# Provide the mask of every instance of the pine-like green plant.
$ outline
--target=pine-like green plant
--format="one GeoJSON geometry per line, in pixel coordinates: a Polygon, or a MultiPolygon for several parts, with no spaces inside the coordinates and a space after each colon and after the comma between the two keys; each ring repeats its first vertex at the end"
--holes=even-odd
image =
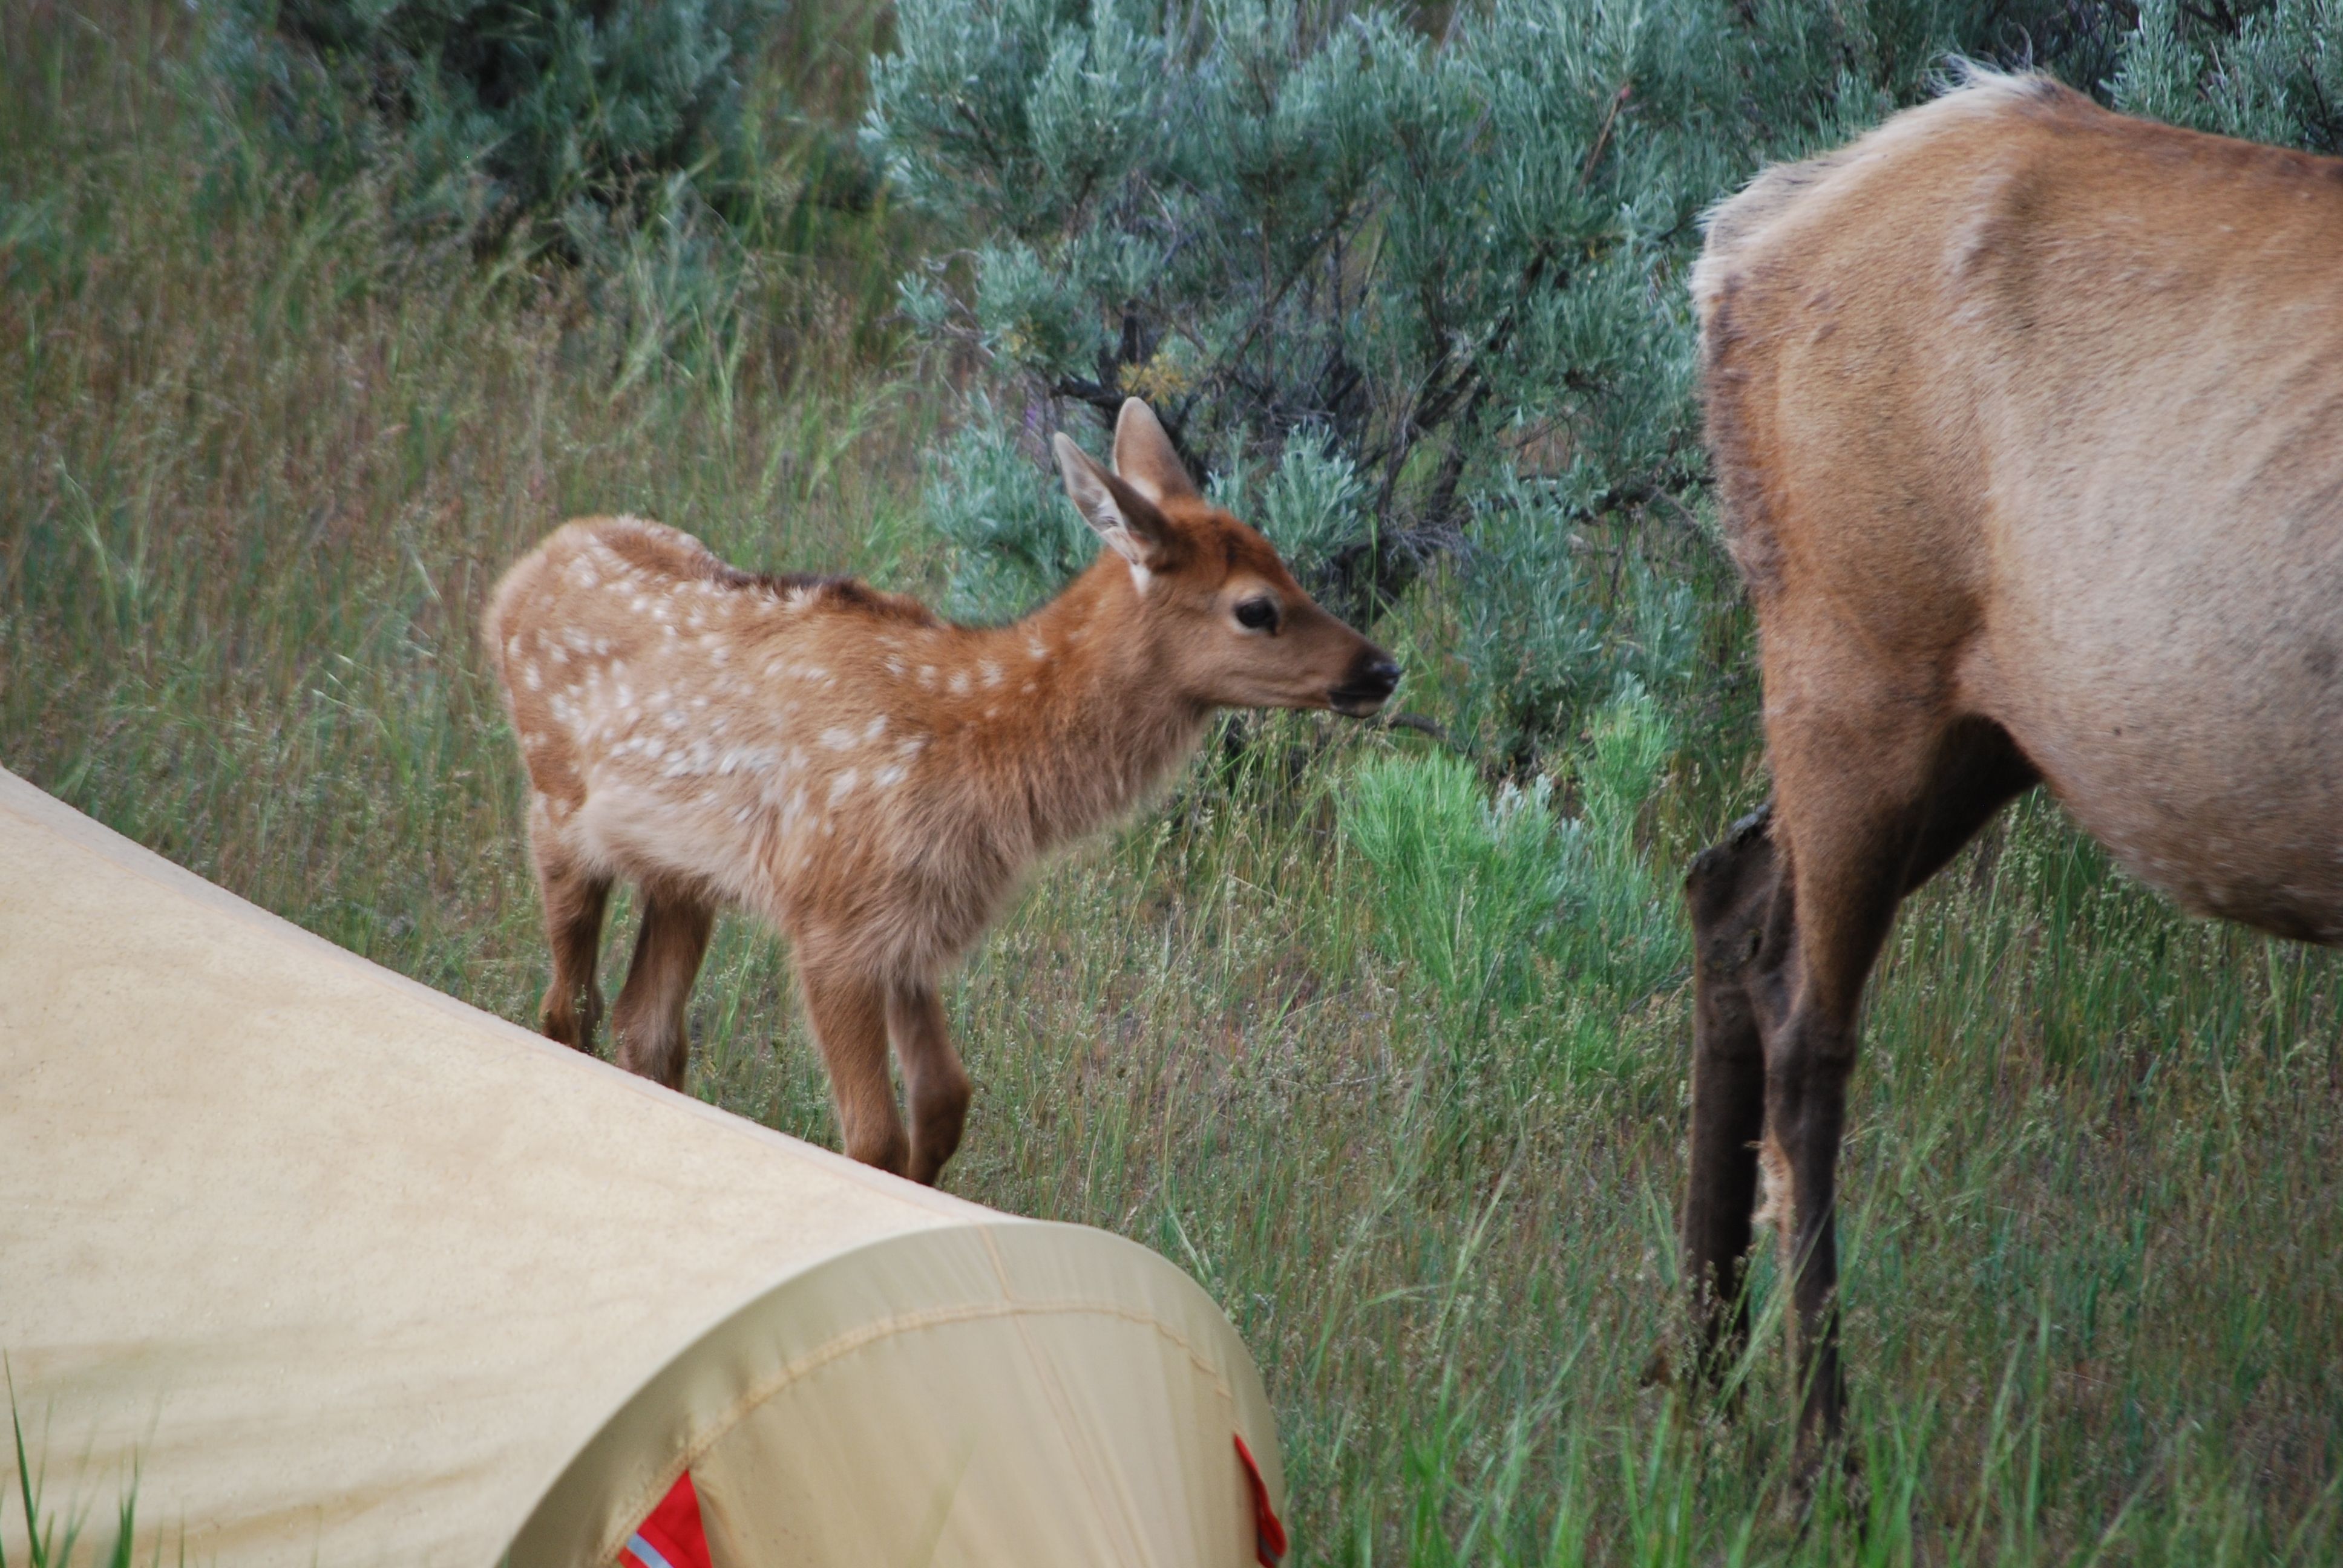
{"type": "Polygon", "coordinates": [[[1551,784],[1542,779],[1527,790],[1513,788],[1493,801],[1471,767],[1451,755],[1380,758],[1357,769],[1347,781],[1340,806],[1344,830],[1372,869],[1368,884],[1377,942],[1448,1008],[1470,1012],[1488,1000],[1510,1000],[1527,979],[1526,962],[1541,932],[1555,920],[1567,852],[1564,829],[1551,812],[1551,784]]]}
{"type": "Polygon", "coordinates": [[[1632,685],[1599,710],[1574,768],[1580,814],[1559,816],[1552,779],[1501,786],[1493,796],[1467,763],[1446,754],[1375,759],[1347,779],[1339,805],[1342,829],[1372,870],[1364,891],[1373,913],[1375,939],[1390,959],[1412,970],[1451,1013],[1469,1016],[1486,1003],[1519,1007],[1543,960],[1575,991],[1593,988],[1623,1005],[1638,1001],[1681,973],[1686,956],[1672,890],[1634,841],[1635,819],[1661,782],[1675,744],[1667,720],[1648,695],[1632,685]]]}

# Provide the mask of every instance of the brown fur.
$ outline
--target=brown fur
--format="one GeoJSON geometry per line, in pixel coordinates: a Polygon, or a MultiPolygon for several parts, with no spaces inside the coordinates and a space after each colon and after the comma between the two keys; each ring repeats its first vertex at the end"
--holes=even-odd
{"type": "Polygon", "coordinates": [[[1398,678],[1388,656],[1312,603],[1259,534],[1198,498],[1151,415],[1134,401],[1117,427],[1117,479],[1059,438],[1068,487],[1110,548],[1057,598],[1022,621],[998,629],[952,627],[913,601],[840,579],[753,576],[725,565],[688,535],[632,518],[569,522],[507,573],[494,593],[484,628],[531,782],[529,839],[545,903],[555,973],[540,1017],[546,1034],[587,1050],[601,1013],[594,965],[608,886],[621,877],[643,886],[647,913],[613,1021],[621,1064],[679,1088],[688,1055],[686,1006],[719,904],[753,910],[788,934],[809,1015],[830,1070],[847,1149],[857,1159],[931,1182],[957,1144],[970,1092],[935,991],[1040,855],[1122,814],[1186,758],[1216,706],[1248,705],[1373,711],[1398,678]],[[907,1141],[887,1072],[890,1038],[902,1068],[913,1127],[907,1141]],[[1242,626],[1239,608],[1266,600],[1280,613],[1273,630],[1242,626]]]}
{"type": "Polygon", "coordinates": [[[2119,117],[2049,82],[1974,73],[1968,85],[1819,161],[1769,172],[1716,213],[1695,275],[1709,427],[1731,542],[1756,608],[1775,799],[1692,868],[1697,1000],[1693,1159],[1684,1241],[1712,1357],[1746,1332],[1738,1296],[1761,1131],[1791,1186],[1807,1453],[1838,1431],[1842,1397],[1835,1342],[1835,1171],[1861,990],[1898,904],[2013,796],[2040,780],[2128,868],[2191,909],[2313,942],[2343,942],[2343,164],[2119,117]]]}

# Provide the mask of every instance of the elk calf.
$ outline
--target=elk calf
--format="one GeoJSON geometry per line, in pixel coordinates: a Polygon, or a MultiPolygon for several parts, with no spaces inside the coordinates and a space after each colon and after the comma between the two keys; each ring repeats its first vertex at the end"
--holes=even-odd
{"type": "Polygon", "coordinates": [[[858,1160],[931,1183],[959,1142],[971,1085],[949,1039],[937,989],[1039,856],[1120,816],[1189,756],[1212,710],[1235,706],[1376,711],[1400,675],[1390,657],[1311,601],[1260,533],[1202,501],[1151,411],[1131,399],[1118,421],[1111,474],[1060,435],[1054,446],[1068,495],[1107,548],[1056,599],[1020,622],[995,629],[950,626],[917,603],[841,578],[752,576],[729,567],[684,533],[631,518],[574,520],[509,570],[495,590],[484,629],[532,785],[528,823],[554,961],[540,1022],[548,1037],[588,1050],[602,1010],[594,971],[608,889],[621,877],[640,885],[646,913],[612,1023],[621,1065],[680,1088],[688,1052],[686,1005],[719,903],[754,910],[788,934],[809,1019],[828,1065],[847,1152],[858,1160]],[[889,1040],[901,1062],[912,1128],[907,1140],[888,1075],[889,1040]]]}

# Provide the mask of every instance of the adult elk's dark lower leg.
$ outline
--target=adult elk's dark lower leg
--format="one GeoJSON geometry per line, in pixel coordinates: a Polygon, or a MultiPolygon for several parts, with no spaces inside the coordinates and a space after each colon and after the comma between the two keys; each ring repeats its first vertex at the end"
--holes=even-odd
{"type": "Polygon", "coordinates": [[[1691,1179],[1684,1219],[1684,1257],[1704,1362],[1713,1377],[1745,1342],[1747,1314],[1741,1294],[1760,1133],[1780,1147],[1791,1171],[1793,1292],[1804,1390],[1800,1442],[1809,1463],[1840,1431],[1844,1397],[1836,1336],[1835,1169],[1863,987],[1901,899],[1932,876],[2009,799],[2036,781],[2038,774],[1997,725],[1959,719],[1929,739],[1925,732],[1865,751],[1776,742],[1794,782],[1808,864],[1794,864],[1777,803],[1770,802],[1695,860],[1685,885],[1695,932],[1695,1050],[1691,1179]]]}
{"type": "Polygon", "coordinates": [[[1735,825],[1725,839],[1694,859],[1684,890],[1694,925],[1695,1008],[1690,1174],[1681,1228],[1684,1271],[1692,1291],[1695,1362],[1704,1382],[1718,1380],[1746,1344],[1748,1316],[1743,1281],[1757,1181],[1757,1146],[1765,1123],[1765,1061],[1756,990],[1777,992],[1790,932],[1785,859],[1777,854],[1770,831],[1771,802],[1735,825]]]}
{"type": "Polygon", "coordinates": [[[1805,1393],[1800,1421],[1801,1448],[1810,1464],[1840,1434],[1845,1392],[1838,1352],[1835,1176],[1844,1130],[1846,1085],[1857,1053],[1859,1009],[1866,981],[1903,899],[1936,873],[2004,804],[2039,779],[2005,730],[1986,720],[1964,718],[1936,728],[1897,729],[1882,712],[1866,726],[1875,744],[1866,750],[1805,745],[1775,735],[1777,767],[1802,788],[1794,837],[1797,866],[1776,905],[1789,905],[1795,930],[1782,944],[1784,986],[1755,990],[1765,1055],[1767,1133],[1788,1158],[1793,1189],[1794,1298],[1805,1393]],[[1814,788],[1815,774],[1825,769],[1832,788],[1814,788]]]}

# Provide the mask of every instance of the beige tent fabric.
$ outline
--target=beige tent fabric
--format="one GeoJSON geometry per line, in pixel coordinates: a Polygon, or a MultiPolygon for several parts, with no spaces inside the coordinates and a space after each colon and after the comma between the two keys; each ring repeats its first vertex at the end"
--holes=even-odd
{"type": "MultiPolygon", "coordinates": [[[[1100,1231],[1021,1221],[894,1180],[592,1061],[349,955],[144,851],[0,770],[0,1338],[51,1513],[88,1512],[100,1535],[135,1468],[142,1548],[224,1563],[557,1564],[605,1563],[687,1463],[693,1469],[718,1568],[784,1563],[1251,1563],[1253,1529],[1231,1435],[1242,1434],[1283,1506],[1272,1418],[1250,1359],[1209,1297],[1151,1251],[1100,1231]]],[[[0,1545],[24,1561],[22,1507],[0,1508],[0,1545]]]]}

